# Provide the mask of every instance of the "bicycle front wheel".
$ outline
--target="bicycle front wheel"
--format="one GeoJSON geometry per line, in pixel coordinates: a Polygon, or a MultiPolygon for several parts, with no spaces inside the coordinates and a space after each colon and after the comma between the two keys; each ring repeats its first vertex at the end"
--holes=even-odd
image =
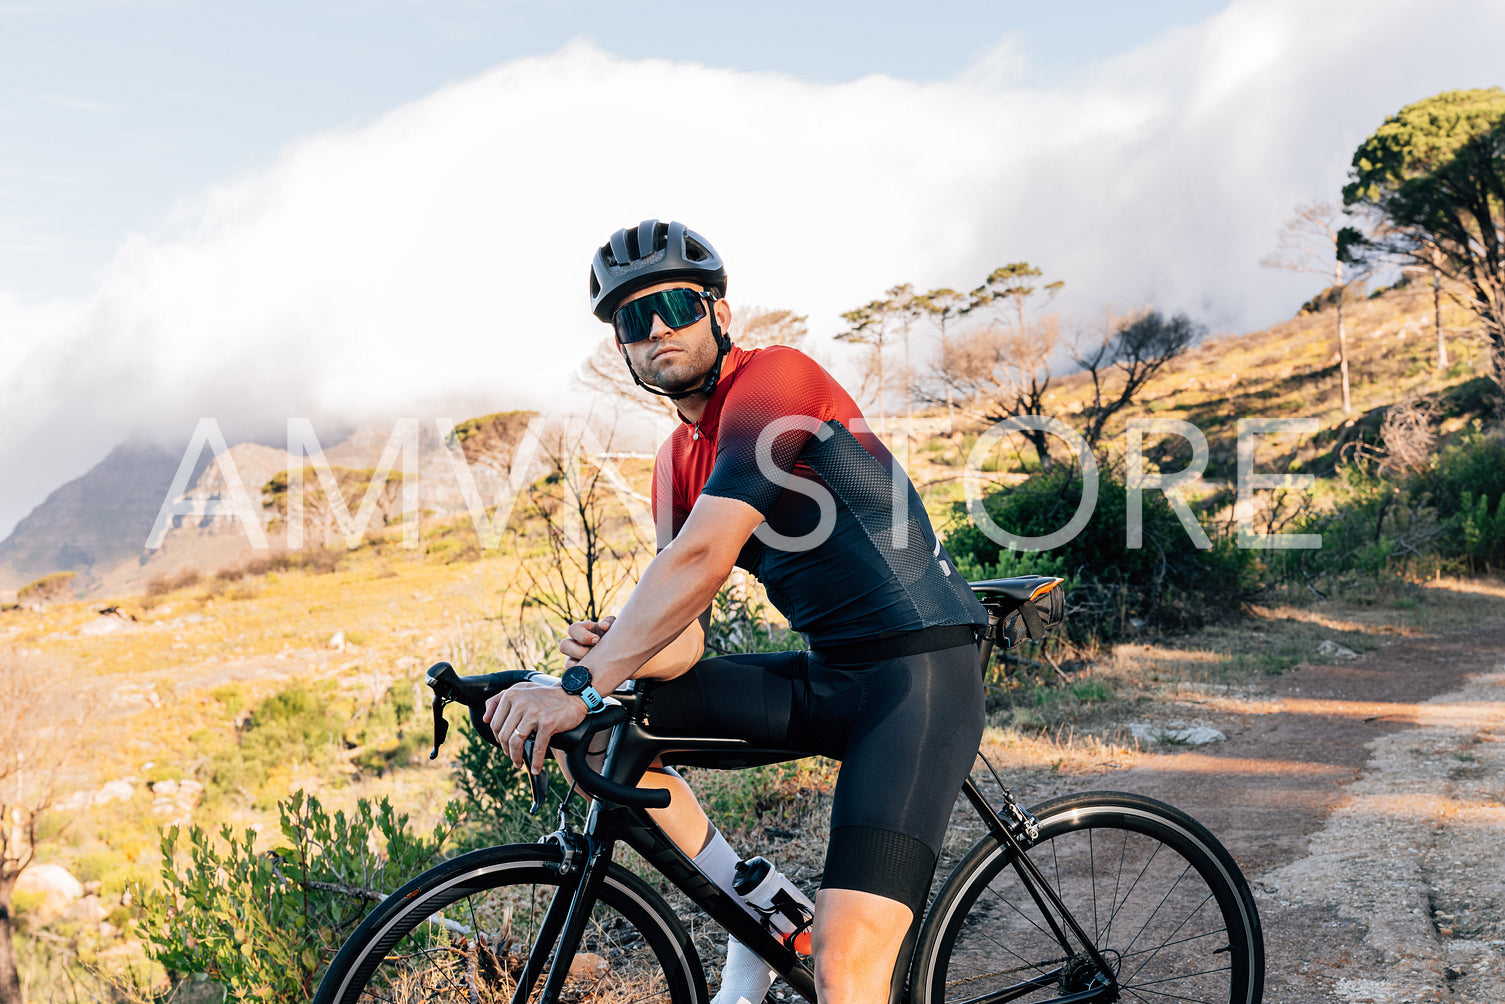
{"type": "MultiPolygon", "coordinates": [[[[484,849],[455,858],[421,875],[388,897],[365,919],[335,957],[314,999],[316,1004],[498,1004],[510,1002],[549,905],[556,895],[571,896],[573,884],[561,884],[559,847],[519,844],[484,849]]],[[[606,874],[559,1000],[568,1004],[702,1004],[708,997],[698,956],[685,929],[659,895],[630,872],[613,863],[606,874]]],[[[547,968],[526,1000],[535,1001],[542,995],[547,968]]]]}
{"type": "MultiPolygon", "coordinates": [[[[1259,1004],[1264,978],[1263,939],[1256,908],[1244,877],[1227,851],[1204,827],[1178,809],[1143,796],[1112,791],[1059,797],[1032,809],[1040,824],[1040,838],[1026,850],[1029,858],[1090,938],[1114,974],[1123,1001],[1188,1001],[1209,1004],[1259,1004]]],[[[1094,989],[1103,979],[1089,955],[1072,939],[1064,947],[1054,924],[1019,877],[1011,848],[991,835],[980,842],[957,867],[937,897],[922,933],[913,973],[914,999],[921,1004],[991,1001],[1045,1002],[1094,989]]]]}

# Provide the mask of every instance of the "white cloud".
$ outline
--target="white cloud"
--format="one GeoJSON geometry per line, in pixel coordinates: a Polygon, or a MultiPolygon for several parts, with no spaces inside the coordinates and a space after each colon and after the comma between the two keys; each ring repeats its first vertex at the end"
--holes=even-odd
{"type": "Polygon", "coordinates": [[[182,438],[201,414],[232,422],[305,415],[369,418],[560,405],[569,398],[569,375],[604,331],[586,312],[586,264],[610,230],[651,216],[682,219],[712,239],[730,263],[732,299],[788,306],[809,314],[817,335],[835,331],[839,313],[901,281],[969,288],[997,264],[1027,258],[1068,283],[1064,306],[1085,315],[1107,302],[1187,309],[1225,330],[1267,324],[1311,290],[1257,265],[1295,201],[1335,197],[1354,145],[1400,105],[1446,88],[1490,83],[1457,77],[1451,67],[1490,66],[1505,11],[1487,3],[1436,4],[1424,20],[1402,2],[1330,3],[1240,2],[1200,25],[1176,29],[1052,89],[1018,85],[1020,55],[1008,40],[949,82],[918,84],[880,75],[836,85],[666,61],[625,61],[578,42],[552,55],[517,61],[393,111],[375,123],[295,142],[270,167],[240,176],[180,206],[159,233],[129,237],[86,302],[30,306],[0,294],[0,471],[0,534],[65,477],[77,475],[132,429],[182,438]]]}

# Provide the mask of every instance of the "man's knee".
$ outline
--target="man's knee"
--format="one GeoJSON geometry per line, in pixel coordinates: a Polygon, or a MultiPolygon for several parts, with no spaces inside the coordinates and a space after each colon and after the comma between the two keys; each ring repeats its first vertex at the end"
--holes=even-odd
{"type": "Polygon", "coordinates": [[[821,1000],[835,1002],[887,1000],[889,986],[896,960],[913,917],[913,911],[904,904],[885,897],[849,889],[822,889],[817,893],[814,932],[815,967],[821,1000]]]}

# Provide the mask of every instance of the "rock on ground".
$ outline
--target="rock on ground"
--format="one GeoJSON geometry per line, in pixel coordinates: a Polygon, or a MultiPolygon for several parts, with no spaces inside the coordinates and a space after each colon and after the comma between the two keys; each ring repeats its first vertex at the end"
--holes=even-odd
{"type": "Polygon", "coordinates": [[[84,897],[84,889],[82,883],[60,864],[35,864],[23,871],[17,881],[14,893],[41,896],[41,900],[32,911],[36,921],[44,924],[66,912],[76,902],[84,897]]]}

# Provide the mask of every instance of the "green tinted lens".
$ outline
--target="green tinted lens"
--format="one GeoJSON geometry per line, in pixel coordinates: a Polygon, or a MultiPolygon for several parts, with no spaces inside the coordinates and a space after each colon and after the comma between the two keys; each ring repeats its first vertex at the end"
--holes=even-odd
{"type": "Polygon", "coordinates": [[[656,313],[668,327],[677,329],[698,321],[706,316],[703,298],[697,291],[685,289],[671,289],[658,292],[630,302],[617,310],[612,320],[619,341],[626,344],[646,339],[652,331],[652,318],[656,313]]]}

